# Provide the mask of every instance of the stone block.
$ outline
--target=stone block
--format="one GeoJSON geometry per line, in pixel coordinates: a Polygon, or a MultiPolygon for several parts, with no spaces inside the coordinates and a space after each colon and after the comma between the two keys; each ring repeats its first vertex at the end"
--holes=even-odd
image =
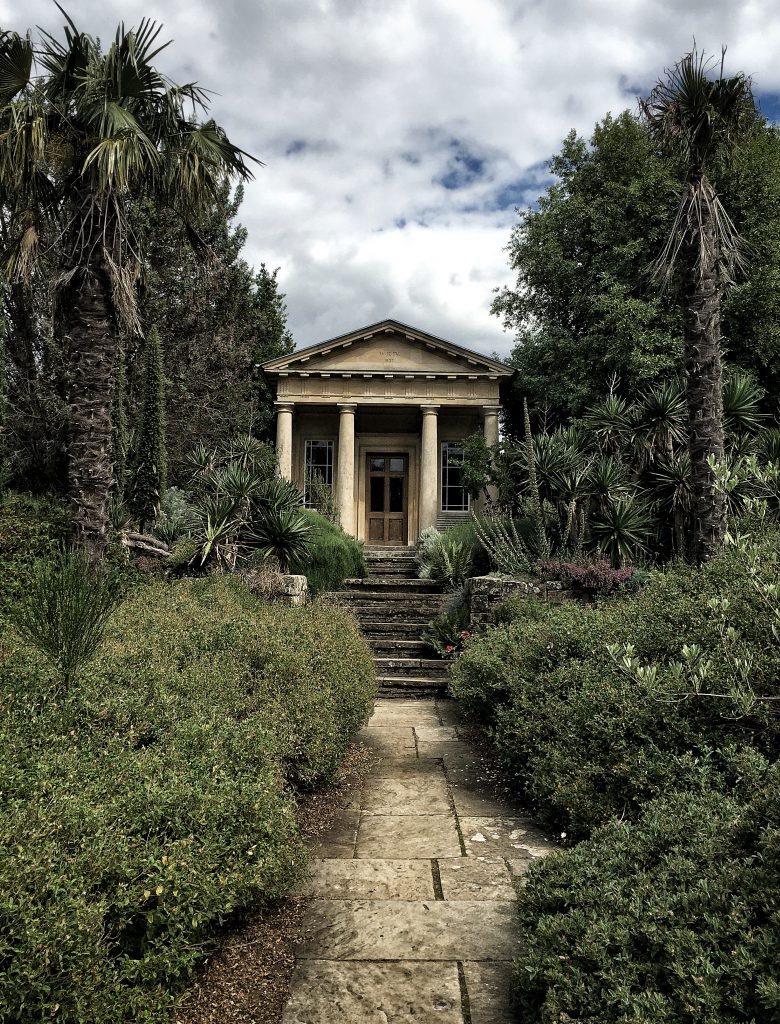
{"type": "Polygon", "coordinates": [[[442,857],[458,857],[462,853],[454,817],[449,814],[379,815],[362,813],[356,847],[356,857],[362,859],[428,859],[442,857]]]}

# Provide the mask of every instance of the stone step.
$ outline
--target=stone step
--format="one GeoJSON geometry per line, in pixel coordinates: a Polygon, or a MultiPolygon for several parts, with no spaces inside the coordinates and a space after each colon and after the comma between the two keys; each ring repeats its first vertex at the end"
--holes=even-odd
{"type": "Polygon", "coordinates": [[[374,663],[376,672],[378,677],[398,676],[421,678],[447,678],[448,663],[442,659],[386,658],[375,658],[374,663]]]}
{"type": "Polygon", "coordinates": [[[380,620],[367,619],[360,622],[361,631],[366,639],[370,642],[374,640],[386,640],[391,637],[394,643],[396,639],[402,641],[406,640],[419,642],[421,634],[427,627],[429,619],[413,621],[401,620],[397,621],[384,619],[380,620]]]}
{"type": "MultiPolygon", "coordinates": [[[[432,654],[430,647],[418,638],[410,639],[399,639],[395,632],[390,636],[383,636],[379,638],[370,639],[369,642],[373,653],[376,658],[430,658],[432,654]]],[[[415,625],[415,629],[419,628],[415,625]]]]}
{"type": "Polygon", "coordinates": [[[441,593],[440,585],[432,581],[415,578],[399,577],[378,577],[372,576],[364,579],[348,579],[344,581],[345,592],[354,593],[363,593],[367,591],[387,593],[405,592],[410,593],[441,593]]]}
{"type": "Polygon", "coordinates": [[[439,592],[430,593],[425,591],[395,589],[391,588],[386,590],[369,589],[363,590],[348,590],[328,593],[327,597],[350,605],[369,602],[382,603],[391,606],[412,601],[416,604],[427,604],[433,606],[443,603],[443,595],[439,592]]]}
{"type": "Polygon", "coordinates": [[[380,692],[384,696],[416,696],[425,694],[438,695],[446,693],[447,687],[447,678],[419,678],[400,676],[379,676],[377,680],[380,692]]]}

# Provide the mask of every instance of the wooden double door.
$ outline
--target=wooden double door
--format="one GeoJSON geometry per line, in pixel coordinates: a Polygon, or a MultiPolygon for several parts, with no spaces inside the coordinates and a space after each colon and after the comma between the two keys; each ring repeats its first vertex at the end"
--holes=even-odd
{"type": "Polygon", "coordinates": [[[367,483],[366,504],[366,538],[368,544],[406,545],[408,534],[408,457],[403,454],[371,454],[367,455],[366,479],[367,483]]]}

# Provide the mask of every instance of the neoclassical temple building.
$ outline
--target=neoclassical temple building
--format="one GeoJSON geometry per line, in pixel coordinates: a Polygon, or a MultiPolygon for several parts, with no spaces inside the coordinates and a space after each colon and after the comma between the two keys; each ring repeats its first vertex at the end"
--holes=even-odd
{"type": "Polygon", "coordinates": [[[317,473],[333,491],[344,530],[372,545],[404,545],[414,543],[420,532],[430,525],[445,526],[469,515],[469,497],[463,486],[460,467],[463,439],[481,428],[489,445],[498,441],[499,383],[514,371],[503,363],[390,319],[264,363],[262,368],[276,392],[277,445],[280,473],[306,490],[307,482],[317,473]]]}

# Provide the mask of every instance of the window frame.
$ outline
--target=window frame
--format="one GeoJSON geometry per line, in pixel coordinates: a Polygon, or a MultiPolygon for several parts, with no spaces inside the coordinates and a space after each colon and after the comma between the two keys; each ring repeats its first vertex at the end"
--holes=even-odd
{"type": "Polygon", "coordinates": [[[458,514],[469,514],[471,497],[463,485],[453,485],[448,482],[450,468],[449,463],[450,449],[457,449],[461,459],[460,468],[462,464],[464,441],[457,441],[445,440],[440,443],[440,455],[439,462],[440,474],[439,497],[439,509],[441,513],[458,514]],[[453,507],[446,496],[452,490],[462,490],[465,502],[453,507]]]}
{"type": "Polygon", "coordinates": [[[310,473],[310,453],[314,445],[324,445],[329,455],[324,465],[316,465],[317,470],[324,468],[327,473],[321,474],[332,495],[333,494],[335,478],[335,443],[333,439],[323,438],[305,438],[304,443],[303,491],[305,508],[313,508],[308,493],[308,484],[310,473]]]}

